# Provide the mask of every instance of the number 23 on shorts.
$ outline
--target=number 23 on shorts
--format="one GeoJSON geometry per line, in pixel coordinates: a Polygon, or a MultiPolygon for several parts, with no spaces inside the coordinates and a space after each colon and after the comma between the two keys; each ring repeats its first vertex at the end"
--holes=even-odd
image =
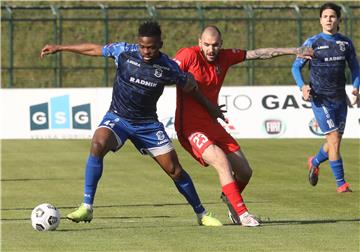
{"type": "Polygon", "coordinates": [[[205,148],[209,145],[209,139],[203,133],[197,132],[195,133],[194,133],[189,137],[189,141],[193,148],[202,153],[205,148]]]}

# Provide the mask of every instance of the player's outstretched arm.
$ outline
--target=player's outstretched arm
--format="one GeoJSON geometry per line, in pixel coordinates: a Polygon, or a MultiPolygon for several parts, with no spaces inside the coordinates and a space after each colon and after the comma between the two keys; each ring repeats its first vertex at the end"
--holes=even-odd
{"type": "Polygon", "coordinates": [[[102,50],[103,46],[101,45],[89,43],[83,43],[85,44],[67,45],[47,44],[42,48],[40,57],[43,58],[45,55],[52,54],[63,51],[66,51],[85,55],[92,56],[102,56],[102,50]]]}
{"type": "Polygon", "coordinates": [[[222,105],[218,106],[213,104],[203,95],[199,89],[192,91],[192,94],[195,98],[208,112],[212,118],[216,120],[218,118],[222,119],[224,122],[228,123],[228,122],[223,113],[224,113],[227,111],[222,109],[225,105],[222,105]]]}
{"type": "Polygon", "coordinates": [[[313,49],[308,47],[300,47],[298,48],[263,48],[252,50],[248,50],[246,53],[246,58],[247,60],[260,59],[267,59],[284,55],[295,55],[298,57],[302,58],[311,59],[313,56],[313,49]]]}
{"type": "Polygon", "coordinates": [[[191,73],[186,73],[187,77],[187,81],[184,87],[182,88],[184,92],[192,92],[193,90],[197,90],[198,88],[197,82],[196,81],[191,73]]]}
{"type": "Polygon", "coordinates": [[[187,82],[183,89],[184,92],[191,93],[194,97],[201,105],[205,107],[209,114],[215,119],[220,118],[226,122],[225,115],[224,117],[223,112],[227,112],[220,109],[224,106],[218,106],[214,105],[199,91],[197,83],[194,77],[191,73],[186,73],[187,75],[187,82]]]}

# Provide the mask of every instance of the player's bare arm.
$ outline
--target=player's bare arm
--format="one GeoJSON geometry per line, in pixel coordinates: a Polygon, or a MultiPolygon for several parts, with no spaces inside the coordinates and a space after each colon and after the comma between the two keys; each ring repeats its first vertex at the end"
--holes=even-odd
{"type": "Polygon", "coordinates": [[[227,123],[228,122],[223,113],[227,112],[225,111],[227,110],[221,109],[226,105],[222,105],[218,106],[213,104],[203,95],[199,89],[193,91],[192,94],[195,98],[208,112],[211,116],[213,118],[216,120],[218,118],[222,119],[223,121],[227,123]]]}
{"type": "Polygon", "coordinates": [[[186,92],[190,92],[194,90],[197,90],[198,88],[197,82],[196,81],[191,73],[186,73],[187,75],[188,76],[186,85],[183,87],[183,91],[186,92]]]}
{"type": "Polygon", "coordinates": [[[85,55],[92,56],[102,56],[102,45],[95,44],[89,43],[83,43],[85,44],[67,45],[47,44],[42,48],[41,53],[41,58],[49,54],[53,54],[62,51],[66,51],[85,55]]]}
{"type": "Polygon", "coordinates": [[[353,105],[358,104],[356,103],[360,100],[359,89],[357,88],[353,88],[352,92],[351,92],[354,97],[353,98],[351,104],[353,105]]]}
{"type": "Polygon", "coordinates": [[[299,57],[309,59],[313,56],[313,49],[308,47],[300,47],[298,48],[263,48],[252,50],[248,50],[246,53],[246,58],[247,60],[260,59],[268,59],[284,55],[297,55],[297,57],[299,57]]]}
{"type": "Polygon", "coordinates": [[[183,91],[186,92],[191,93],[194,97],[208,112],[214,119],[220,118],[224,121],[226,122],[225,116],[222,114],[227,111],[225,111],[221,109],[224,105],[222,106],[218,106],[214,105],[199,91],[197,83],[194,77],[191,73],[187,73],[188,77],[186,85],[183,87],[183,91]]]}
{"type": "Polygon", "coordinates": [[[302,93],[302,95],[305,101],[309,101],[311,99],[311,95],[310,94],[311,88],[308,84],[304,84],[301,89],[302,93]]]}

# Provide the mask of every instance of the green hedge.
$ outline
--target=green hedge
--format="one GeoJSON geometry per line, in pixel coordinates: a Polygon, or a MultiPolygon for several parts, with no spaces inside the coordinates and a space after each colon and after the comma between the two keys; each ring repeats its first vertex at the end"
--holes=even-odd
{"type": "MultiPolygon", "coordinates": [[[[66,53],[49,56],[42,60],[39,59],[40,50],[45,44],[59,42],[66,44],[88,42],[103,44],[107,42],[123,41],[136,42],[137,27],[144,20],[150,18],[151,12],[153,18],[158,20],[162,27],[164,43],[163,51],[172,57],[179,48],[196,45],[198,34],[203,25],[212,24],[219,26],[223,34],[224,40],[224,47],[230,48],[235,47],[245,49],[249,49],[265,47],[296,47],[308,37],[320,32],[321,27],[318,22],[319,11],[318,7],[322,2],[199,2],[102,2],[103,5],[111,7],[131,7],[135,9],[108,9],[108,38],[104,30],[104,15],[98,2],[50,2],[46,1],[34,2],[23,2],[11,1],[2,3],[1,41],[2,87],[10,87],[10,74],[11,58],[13,63],[12,87],[74,87],[111,86],[114,73],[114,65],[111,60],[83,56],[66,53]],[[293,8],[285,8],[295,3],[300,7],[302,18],[302,28],[301,37],[297,35],[297,20],[288,20],[297,16],[293,8]],[[10,56],[10,20],[6,6],[11,7],[13,20],[13,54],[10,56]],[[248,14],[242,7],[246,5],[254,10],[253,31],[249,30],[249,24],[246,18],[248,14]],[[52,14],[50,6],[57,8],[62,17],[61,22],[52,14]],[[55,68],[59,62],[60,56],[62,69],[60,73],[55,68]],[[199,10],[203,11],[204,20],[199,19],[199,10]],[[109,68],[104,69],[106,60],[109,68]],[[102,20],[89,20],[89,18],[97,18],[102,20]],[[58,30],[57,37],[55,33],[56,25],[58,30]],[[39,7],[38,9],[22,7],[39,7]],[[79,7],[74,10],[68,7],[79,7]],[[78,18],[88,20],[73,20],[78,18]],[[29,20],[34,18],[43,20],[29,20]],[[174,6],[183,7],[178,9],[174,6]],[[61,35],[59,30],[61,24],[61,35]]],[[[247,62],[238,65],[230,70],[225,81],[225,85],[290,85],[294,83],[290,71],[294,56],[285,56],[270,60],[247,62]]],[[[356,32],[360,24],[360,5],[355,2],[341,2],[352,14],[351,26],[349,18],[342,24],[341,31],[352,38],[356,48],[360,48],[360,33],[356,32]]]]}

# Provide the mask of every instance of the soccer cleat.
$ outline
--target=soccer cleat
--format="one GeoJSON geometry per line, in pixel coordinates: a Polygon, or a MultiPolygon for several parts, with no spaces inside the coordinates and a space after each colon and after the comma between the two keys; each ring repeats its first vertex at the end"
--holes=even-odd
{"type": "Polygon", "coordinates": [[[208,226],[223,226],[221,222],[216,218],[215,217],[211,212],[207,212],[203,217],[199,218],[198,219],[198,223],[199,225],[208,226]]]}
{"type": "Polygon", "coordinates": [[[240,217],[239,215],[240,221],[242,226],[249,227],[255,227],[260,225],[259,221],[252,215],[247,212],[243,213],[240,217]]]}
{"type": "Polygon", "coordinates": [[[67,215],[67,219],[71,220],[74,222],[78,223],[82,221],[87,222],[91,222],[91,221],[93,217],[93,211],[88,209],[83,205],[85,204],[81,204],[79,208],[73,212],[67,215]]]}
{"type": "Polygon", "coordinates": [[[227,198],[225,194],[223,192],[220,197],[227,206],[229,210],[228,215],[228,216],[230,220],[233,224],[240,224],[240,220],[238,216],[238,215],[228,199],[227,198]]]}
{"type": "Polygon", "coordinates": [[[236,218],[237,215],[234,217],[230,211],[228,211],[228,217],[231,222],[231,223],[236,224],[241,224],[240,221],[240,219],[238,218],[236,218]]]}
{"type": "Polygon", "coordinates": [[[316,185],[318,181],[319,171],[320,167],[317,167],[313,166],[312,161],[314,157],[312,156],[308,158],[308,168],[309,172],[308,174],[309,182],[312,186],[316,186],[316,185]]]}
{"type": "Polygon", "coordinates": [[[351,191],[349,183],[346,183],[341,186],[337,188],[337,192],[341,193],[352,192],[352,189],[351,191]]]}

